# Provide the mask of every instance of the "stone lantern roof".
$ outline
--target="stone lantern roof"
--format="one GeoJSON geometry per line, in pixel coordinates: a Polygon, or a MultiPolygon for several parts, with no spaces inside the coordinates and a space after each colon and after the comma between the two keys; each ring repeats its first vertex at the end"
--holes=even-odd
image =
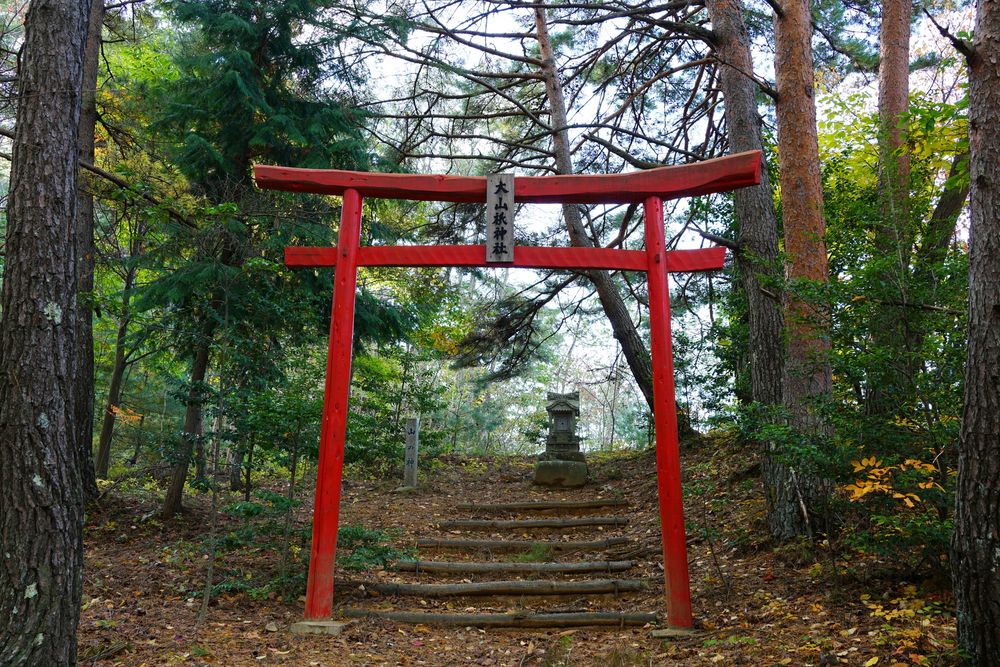
{"type": "Polygon", "coordinates": [[[572,412],[574,416],[580,416],[580,402],[579,391],[575,391],[567,394],[561,394],[552,392],[548,392],[547,397],[546,411],[550,413],[561,412],[572,412]]]}

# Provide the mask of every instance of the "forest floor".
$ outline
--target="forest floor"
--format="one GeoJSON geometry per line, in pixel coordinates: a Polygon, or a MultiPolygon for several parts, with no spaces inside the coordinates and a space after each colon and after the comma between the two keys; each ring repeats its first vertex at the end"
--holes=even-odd
{"type": "MultiPolygon", "coordinates": [[[[249,520],[220,512],[217,535],[226,537],[212,572],[217,589],[200,624],[201,596],[209,564],[210,502],[205,494],[192,499],[184,515],[170,521],[142,520],[156,505],[159,493],[153,488],[113,489],[87,517],[84,604],[79,634],[81,665],[393,665],[601,665],[607,667],[638,665],[955,665],[952,598],[940,581],[903,576],[889,563],[839,547],[801,542],[776,546],[765,539],[762,490],[754,458],[721,437],[682,449],[695,634],[665,641],[650,636],[651,627],[546,629],[449,627],[398,624],[382,619],[351,619],[341,636],[295,636],[287,627],[301,618],[303,602],[296,594],[284,600],[279,583],[302,578],[300,557],[283,567],[287,554],[297,555],[300,541],[280,518],[268,520],[266,512],[249,520]]],[[[375,595],[371,583],[396,581],[459,582],[461,577],[404,574],[378,566],[357,572],[346,568],[374,556],[360,548],[342,551],[349,559],[338,566],[335,616],[346,608],[440,611],[501,611],[539,609],[655,612],[666,618],[656,496],[655,456],[646,452],[591,457],[591,484],[575,491],[543,491],[531,485],[532,461],[526,458],[470,458],[451,456],[426,466],[417,492],[400,493],[398,480],[345,479],[341,523],[384,532],[382,547],[413,555],[416,538],[525,539],[527,535],[438,530],[436,522],[472,516],[455,508],[457,504],[563,499],[624,498],[629,506],[581,513],[627,515],[629,525],[604,529],[631,538],[631,544],[602,553],[566,555],[563,560],[635,558],[639,564],[620,578],[647,578],[652,584],[642,592],[589,596],[426,599],[375,595]]],[[[535,539],[594,539],[594,527],[587,532],[531,532],[535,539]]],[[[470,559],[474,556],[423,549],[418,557],[429,560],[470,559]]],[[[309,525],[309,502],[298,509],[294,529],[309,525]]],[[[260,512],[261,504],[243,507],[244,513],[260,512]]],[[[239,498],[219,499],[220,508],[239,498]]]]}

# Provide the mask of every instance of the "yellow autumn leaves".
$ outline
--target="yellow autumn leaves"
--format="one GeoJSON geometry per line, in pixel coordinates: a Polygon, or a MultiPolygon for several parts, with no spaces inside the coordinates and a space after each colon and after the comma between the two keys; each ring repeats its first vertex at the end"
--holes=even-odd
{"type": "Polygon", "coordinates": [[[899,464],[886,466],[875,455],[851,462],[855,473],[863,473],[864,476],[852,483],[841,488],[849,494],[849,499],[854,502],[859,501],[870,494],[881,493],[900,501],[908,508],[912,508],[923,499],[916,493],[898,488],[897,484],[899,472],[912,471],[923,474],[928,477],[915,485],[920,489],[943,489],[934,479],[933,474],[940,472],[934,465],[915,459],[907,459],[899,464]]]}

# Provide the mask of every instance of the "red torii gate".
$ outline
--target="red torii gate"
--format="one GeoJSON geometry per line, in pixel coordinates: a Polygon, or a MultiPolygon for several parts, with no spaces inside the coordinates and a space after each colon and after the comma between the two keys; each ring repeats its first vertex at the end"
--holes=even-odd
{"type": "Polygon", "coordinates": [[[255,180],[261,188],[343,196],[343,206],[337,247],[286,247],[285,264],[291,267],[337,267],[335,273],[310,560],[305,609],[306,620],[330,618],[333,604],[335,558],[351,369],[357,266],[447,266],[629,270],[647,272],[653,377],[656,461],[669,626],[692,627],[690,592],[683,511],[671,345],[668,281],[667,273],[721,269],[726,248],[666,251],[662,200],[722,192],[760,183],[761,155],[758,150],[686,165],[660,168],[625,174],[515,177],[514,201],[530,203],[644,204],[646,251],[572,247],[514,247],[514,262],[487,264],[486,245],[359,247],[363,197],[475,203],[486,201],[486,177],[391,174],[265,166],[255,166],[255,180]]]}

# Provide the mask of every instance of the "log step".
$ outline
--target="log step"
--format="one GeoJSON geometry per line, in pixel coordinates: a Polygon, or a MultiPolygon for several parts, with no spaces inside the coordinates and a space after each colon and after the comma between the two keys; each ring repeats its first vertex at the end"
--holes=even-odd
{"type": "Polygon", "coordinates": [[[629,504],[623,499],[601,499],[578,501],[530,501],[493,504],[478,504],[474,503],[458,504],[456,509],[477,512],[535,511],[588,509],[608,507],[620,507],[629,504]]]}
{"type": "Polygon", "coordinates": [[[648,587],[648,581],[637,579],[612,580],[557,581],[547,580],[513,580],[447,584],[371,583],[364,584],[366,589],[374,590],[383,595],[409,595],[434,598],[440,597],[507,595],[556,595],[579,594],[602,594],[640,591],[648,587]]]}
{"type": "Polygon", "coordinates": [[[602,550],[615,546],[628,543],[630,539],[623,537],[613,537],[602,540],[590,541],[546,541],[524,540],[459,540],[437,539],[417,539],[417,548],[468,549],[503,551],[516,551],[536,549],[544,549],[550,553],[557,554],[580,550],[602,550]]]}
{"type": "Polygon", "coordinates": [[[563,529],[580,527],[601,526],[622,526],[628,524],[628,519],[624,517],[602,517],[597,516],[563,519],[490,520],[486,519],[469,519],[442,521],[438,523],[438,527],[442,529],[503,530],[507,529],[514,530],[541,528],[563,529]]]}
{"type": "Polygon", "coordinates": [[[629,560],[555,563],[509,562],[457,562],[402,560],[395,563],[394,567],[397,571],[437,573],[459,573],[463,574],[476,573],[508,572],[513,573],[569,573],[592,572],[617,572],[627,570],[635,566],[637,561],[629,560]]]}
{"type": "Polygon", "coordinates": [[[460,614],[421,612],[383,611],[356,609],[345,609],[342,614],[349,618],[380,618],[402,623],[434,625],[449,625],[483,627],[515,627],[534,628],[557,627],[606,626],[619,628],[627,626],[654,624],[658,622],[656,613],[584,612],[560,613],[460,614]]]}

